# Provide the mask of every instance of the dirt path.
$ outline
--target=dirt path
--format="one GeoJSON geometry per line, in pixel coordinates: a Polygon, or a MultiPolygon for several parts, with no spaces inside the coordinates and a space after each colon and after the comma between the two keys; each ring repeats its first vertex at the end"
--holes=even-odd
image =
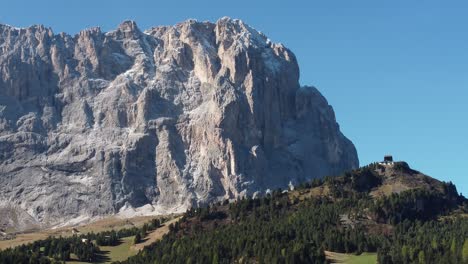
{"type": "Polygon", "coordinates": [[[144,247],[149,245],[159,240],[166,234],[169,232],[169,225],[174,223],[178,221],[181,217],[177,217],[167,222],[165,222],[163,226],[159,228],[148,234],[145,238],[144,242],[134,245],[130,248],[133,250],[137,250],[139,251],[143,249],[144,247]]]}

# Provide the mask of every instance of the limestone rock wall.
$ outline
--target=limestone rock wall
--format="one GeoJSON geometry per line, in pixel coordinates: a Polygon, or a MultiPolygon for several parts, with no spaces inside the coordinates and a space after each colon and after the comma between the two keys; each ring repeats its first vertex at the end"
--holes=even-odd
{"type": "Polygon", "coordinates": [[[299,86],[299,68],[294,54],[282,45],[273,43],[265,36],[238,20],[223,18],[214,23],[189,20],[173,26],[163,26],[141,31],[133,21],[125,21],[116,30],[106,33],[97,28],[87,29],[74,36],[53,33],[51,29],[40,26],[19,29],[0,24],[0,206],[16,209],[30,215],[39,225],[50,226],[93,218],[145,206],[145,213],[169,213],[227,198],[233,199],[317,177],[334,174],[359,166],[355,147],[340,131],[332,109],[316,88],[299,86]]]}

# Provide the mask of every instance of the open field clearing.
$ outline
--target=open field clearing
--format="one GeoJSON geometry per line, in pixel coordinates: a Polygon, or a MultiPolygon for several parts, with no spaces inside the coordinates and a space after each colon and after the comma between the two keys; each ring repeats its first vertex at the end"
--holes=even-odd
{"type": "Polygon", "coordinates": [[[352,264],[376,264],[377,262],[377,254],[375,253],[363,253],[360,255],[348,254],[325,251],[327,259],[331,261],[331,263],[352,264]]]}

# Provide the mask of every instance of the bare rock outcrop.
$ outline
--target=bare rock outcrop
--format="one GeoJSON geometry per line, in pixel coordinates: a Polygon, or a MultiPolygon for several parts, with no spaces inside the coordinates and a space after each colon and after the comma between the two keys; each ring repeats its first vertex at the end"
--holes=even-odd
{"type": "Polygon", "coordinates": [[[125,21],[116,30],[106,33],[97,28],[87,29],[74,36],[53,33],[51,29],[40,25],[22,29],[0,24],[0,206],[21,210],[42,226],[58,225],[118,213],[139,212],[135,209],[144,206],[146,213],[168,213],[224,199],[233,199],[317,177],[335,174],[358,166],[357,154],[353,145],[340,131],[331,107],[316,88],[299,86],[299,68],[294,54],[282,45],[273,43],[265,36],[238,20],[223,18],[214,23],[189,20],[174,26],[162,26],[143,31],[132,21],[125,21]]]}

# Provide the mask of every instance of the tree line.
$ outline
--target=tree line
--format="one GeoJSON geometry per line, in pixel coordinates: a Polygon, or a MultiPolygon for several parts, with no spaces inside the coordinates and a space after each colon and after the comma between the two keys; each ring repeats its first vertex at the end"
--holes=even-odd
{"type": "Polygon", "coordinates": [[[115,246],[121,243],[121,238],[133,236],[145,237],[147,233],[161,227],[161,220],[155,218],[141,227],[125,228],[124,229],[107,231],[96,233],[92,232],[87,234],[78,235],[74,235],[70,237],[50,237],[46,239],[33,242],[26,245],[22,245],[11,249],[0,251],[0,263],[33,263],[48,264],[63,263],[70,260],[73,254],[76,259],[83,262],[88,262],[92,263],[98,261],[101,256],[100,246],[115,246]]]}

